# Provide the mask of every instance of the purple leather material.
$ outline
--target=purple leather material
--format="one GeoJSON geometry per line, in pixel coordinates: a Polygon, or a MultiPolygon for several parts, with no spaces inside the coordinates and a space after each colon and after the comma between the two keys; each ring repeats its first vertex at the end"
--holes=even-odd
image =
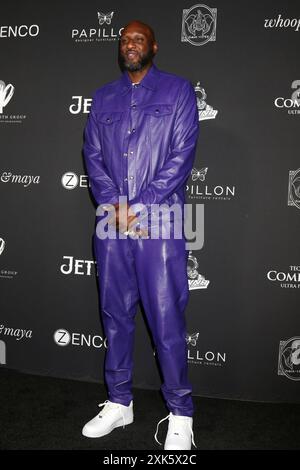
{"type": "MultiPolygon", "coordinates": [[[[133,85],[126,71],[116,80],[106,84],[95,92],[85,130],[84,155],[93,195],[97,204],[116,203],[120,195],[127,196],[130,204],[143,203],[148,209],[152,203],[180,204],[182,211],[185,200],[185,185],[193,166],[199,130],[199,123],[196,96],[193,86],[187,79],[160,70],[153,64],[138,85],[133,85]]],[[[156,239],[108,238],[101,240],[94,232],[93,241],[98,270],[101,312],[108,345],[105,361],[105,376],[110,400],[128,405],[132,397],[133,352],[136,310],[138,301],[142,301],[155,344],[156,351],[163,376],[162,392],[169,410],[175,414],[193,416],[192,388],[188,378],[186,331],[184,312],[189,298],[187,270],[187,252],[185,248],[185,238],[156,239]]]]}
{"type": "Polygon", "coordinates": [[[184,312],[189,298],[187,271],[187,253],[184,239],[131,239],[109,239],[99,240],[94,233],[94,246],[98,269],[98,277],[102,320],[108,344],[105,359],[105,379],[109,394],[109,400],[128,406],[132,398],[133,353],[136,311],[138,300],[142,301],[148,325],[151,331],[163,378],[161,390],[169,410],[177,415],[193,416],[192,387],[188,380],[186,329],[184,312]]]}
{"type": "Polygon", "coordinates": [[[171,73],[160,71],[154,63],[138,85],[133,85],[126,70],[120,78],[101,87],[94,94],[90,111],[85,130],[84,155],[92,192],[97,204],[118,202],[118,195],[126,195],[131,203],[141,202],[146,205],[153,203],[178,203],[182,205],[185,201],[185,185],[193,166],[199,130],[199,124],[196,93],[190,81],[171,73]]]}

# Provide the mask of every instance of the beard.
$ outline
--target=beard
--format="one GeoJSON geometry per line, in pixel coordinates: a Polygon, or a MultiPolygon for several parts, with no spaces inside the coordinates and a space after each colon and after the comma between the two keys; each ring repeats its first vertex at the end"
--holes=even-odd
{"type": "Polygon", "coordinates": [[[122,69],[123,70],[127,70],[132,72],[142,70],[145,66],[149,64],[154,56],[155,55],[152,49],[149,49],[147,53],[143,54],[138,53],[139,58],[137,59],[139,60],[133,61],[129,60],[126,56],[122,55],[120,51],[119,52],[119,63],[122,69]]]}

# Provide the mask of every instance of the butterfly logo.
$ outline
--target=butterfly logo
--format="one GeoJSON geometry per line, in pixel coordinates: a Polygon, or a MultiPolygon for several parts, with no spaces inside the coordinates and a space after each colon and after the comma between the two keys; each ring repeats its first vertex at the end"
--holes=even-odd
{"type": "Polygon", "coordinates": [[[200,179],[200,181],[204,181],[208,170],[208,167],[204,168],[200,168],[202,169],[198,170],[195,168],[192,169],[191,173],[192,177],[192,181],[197,181],[195,180],[200,179]]]}
{"type": "Polygon", "coordinates": [[[112,18],[114,13],[113,11],[109,13],[96,12],[98,13],[99,24],[102,25],[105,23],[110,24],[111,24],[112,18]]]}
{"type": "Polygon", "coordinates": [[[188,345],[191,344],[192,346],[196,346],[196,343],[198,339],[199,335],[199,333],[194,333],[190,334],[187,334],[186,337],[186,341],[188,345]]]}

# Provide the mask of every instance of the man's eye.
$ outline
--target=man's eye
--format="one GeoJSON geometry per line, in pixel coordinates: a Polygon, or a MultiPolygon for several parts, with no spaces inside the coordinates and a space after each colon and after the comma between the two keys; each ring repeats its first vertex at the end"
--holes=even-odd
{"type": "MultiPolygon", "coordinates": [[[[133,39],[133,42],[137,42],[140,43],[144,41],[144,38],[142,37],[137,38],[133,39]]],[[[120,39],[121,46],[122,45],[124,45],[128,43],[128,40],[124,38],[125,39],[120,39]]]]}

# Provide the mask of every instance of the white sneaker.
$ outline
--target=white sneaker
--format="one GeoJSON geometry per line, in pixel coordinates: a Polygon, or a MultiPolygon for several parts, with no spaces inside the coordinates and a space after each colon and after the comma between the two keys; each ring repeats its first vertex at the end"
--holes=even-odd
{"type": "Polygon", "coordinates": [[[132,423],[134,418],[133,413],[133,401],[127,406],[107,400],[105,402],[98,405],[100,407],[105,405],[101,412],[96,416],[88,422],[85,425],[82,430],[82,434],[87,437],[94,438],[101,437],[110,433],[114,428],[127,425],[132,423]]]}
{"type": "Polygon", "coordinates": [[[191,450],[191,442],[196,447],[194,440],[193,432],[192,428],[193,422],[193,418],[188,416],[174,415],[171,411],[168,416],[159,421],[156,429],[155,438],[157,442],[161,445],[156,436],[158,432],[158,428],[161,422],[167,419],[169,419],[168,431],[165,442],[164,447],[165,450],[191,450]]]}

